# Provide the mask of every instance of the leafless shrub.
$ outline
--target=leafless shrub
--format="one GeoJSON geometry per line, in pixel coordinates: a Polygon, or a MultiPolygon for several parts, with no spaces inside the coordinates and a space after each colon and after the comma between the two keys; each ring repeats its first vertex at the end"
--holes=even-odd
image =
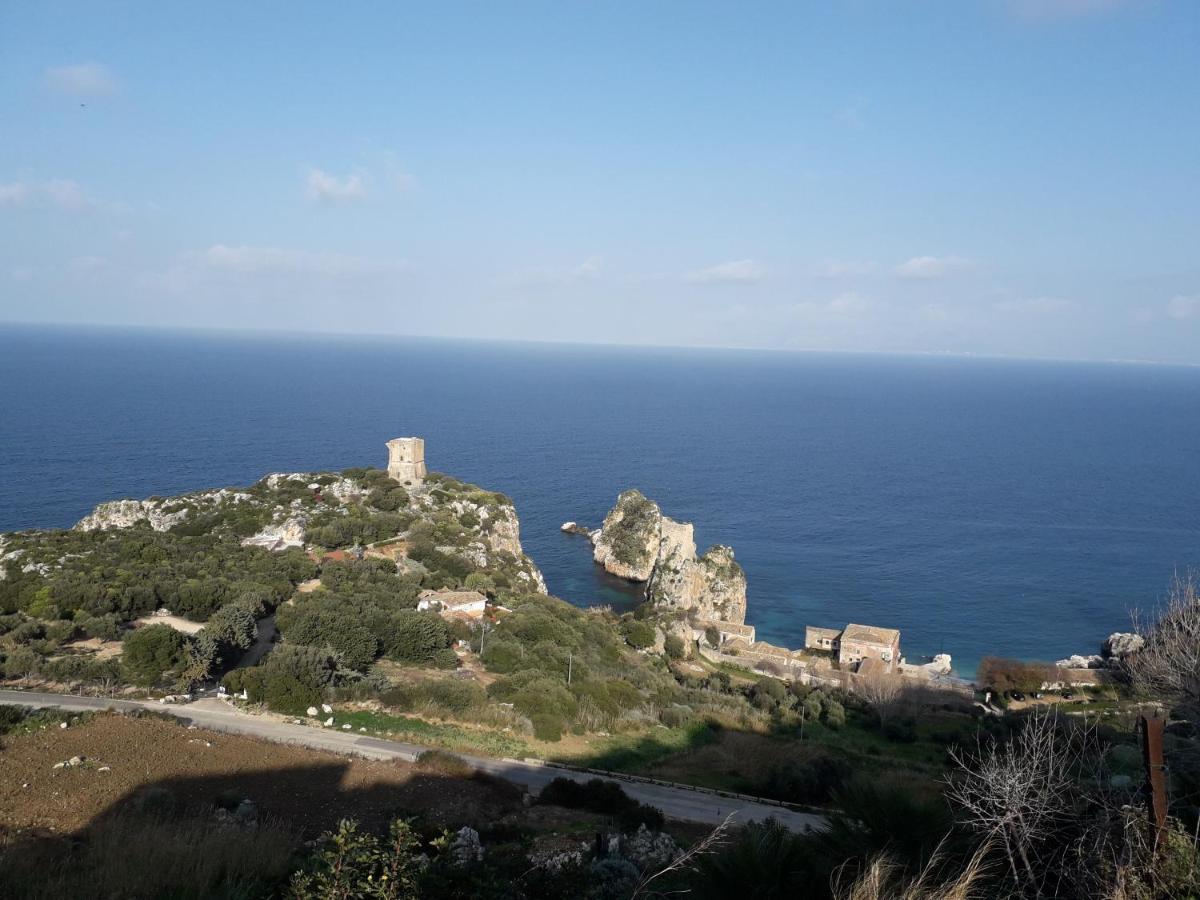
{"type": "Polygon", "coordinates": [[[1166,604],[1157,621],[1148,627],[1140,627],[1135,614],[1134,628],[1145,640],[1145,646],[1123,662],[1123,668],[1137,692],[1148,696],[1170,700],[1195,708],[1200,706],[1200,586],[1197,573],[1190,570],[1184,575],[1175,574],[1170,585],[1166,604]]]}
{"type": "Polygon", "coordinates": [[[894,714],[898,711],[905,697],[905,684],[901,675],[883,672],[873,672],[868,674],[855,675],[852,680],[853,690],[865,699],[874,708],[882,726],[894,714]]]}
{"type": "Polygon", "coordinates": [[[1094,724],[1062,721],[1055,710],[1045,710],[1030,714],[1022,730],[1008,743],[980,742],[971,753],[955,748],[950,753],[959,770],[947,780],[947,794],[960,811],[967,825],[1003,851],[1015,889],[1039,897],[1048,878],[1061,875],[1064,864],[1064,842],[1073,843],[1075,856],[1088,859],[1107,845],[1108,824],[1100,813],[1107,807],[1103,795],[1102,751],[1094,724]],[[1085,825],[1085,808],[1097,823],[1091,835],[1085,825]]]}

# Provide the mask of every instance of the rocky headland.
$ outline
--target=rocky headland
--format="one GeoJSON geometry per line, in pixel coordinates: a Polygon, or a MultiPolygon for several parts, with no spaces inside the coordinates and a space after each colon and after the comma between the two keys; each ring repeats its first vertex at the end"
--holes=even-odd
{"type": "Polygon", "coordinates": [[[593,546],[593,559],[610,574],[629,581],[646,584],[646,598],[660,614],[677,613],[676,618],[696,622],[717,622],[744,623],[746,611],[746,576],[729,546],[717,545],[698,555],[692,523],[676,521],[664,515],[657,504],[635,489],[622,492],[599,529],[593,531],[572,522],[563,526],[564,531],[588,536],[593,546]]]}

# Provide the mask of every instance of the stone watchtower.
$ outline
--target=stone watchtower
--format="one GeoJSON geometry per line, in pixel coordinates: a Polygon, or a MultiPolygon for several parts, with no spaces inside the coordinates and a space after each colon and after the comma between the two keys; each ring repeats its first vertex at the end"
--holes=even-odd
{"type": "Polygon", "coordinates": [[[402,484],[420,485],[427,473],[424,457],[424,440],[418,437],[402,437],[389,440],[386,445],[389,452],[388,475],[402,484]]]}

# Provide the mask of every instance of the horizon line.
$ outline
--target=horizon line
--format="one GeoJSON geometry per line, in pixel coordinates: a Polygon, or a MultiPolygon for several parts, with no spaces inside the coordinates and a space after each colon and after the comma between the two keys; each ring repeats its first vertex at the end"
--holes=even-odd
{"type": "Polygon", "coordinates": [[[949,359],[1010,362],[1024,362],[1098,365],[1146,366],[1195,369],[1200,367],[1200,363],[1132,358],[1102,358],[1035,356],[950,350],[869,350],[842,348],[777,348],[740,345],[631,343],[533,338],[485,337],[394,332],[321,331],[301,329],[243,328],[198,325],[150,325],[134,323],[73,322],[51,322],[16,320],[0,320],[0,330],[8,328],[42,328],[50,330],[88,330],[118,332],[160,332],[248,338],[300,338],[442,341],[522,346],[531,344],[550,347],[578,347],[657,351],[672,350],[711,352],[715,351],[775,355],[821,355],[949,359]]]}

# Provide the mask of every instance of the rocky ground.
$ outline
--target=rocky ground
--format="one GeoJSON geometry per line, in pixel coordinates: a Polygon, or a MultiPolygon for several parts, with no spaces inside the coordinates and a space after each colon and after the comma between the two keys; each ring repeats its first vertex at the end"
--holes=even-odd
{"type": "Polygon", "coordinates": [[[397,814],[421,814],[447,826],[524,814],[519,794],[504,782],[447,776],[419,765],[353,759],[306,749],[195,729],[159,719],[105,714],[77,723],[4,738],[0,754],[0,831],[72,833],[128,804],[140,804],[150,791],[154,802],[168,802],[182,811],[250,799],[261,816],[276,817],[311,835],[335,826],[342,817],[353,817],[372,827],[382,826],[397,814]],[[78,757],[79,764],[54,767],[78,757]]]}

